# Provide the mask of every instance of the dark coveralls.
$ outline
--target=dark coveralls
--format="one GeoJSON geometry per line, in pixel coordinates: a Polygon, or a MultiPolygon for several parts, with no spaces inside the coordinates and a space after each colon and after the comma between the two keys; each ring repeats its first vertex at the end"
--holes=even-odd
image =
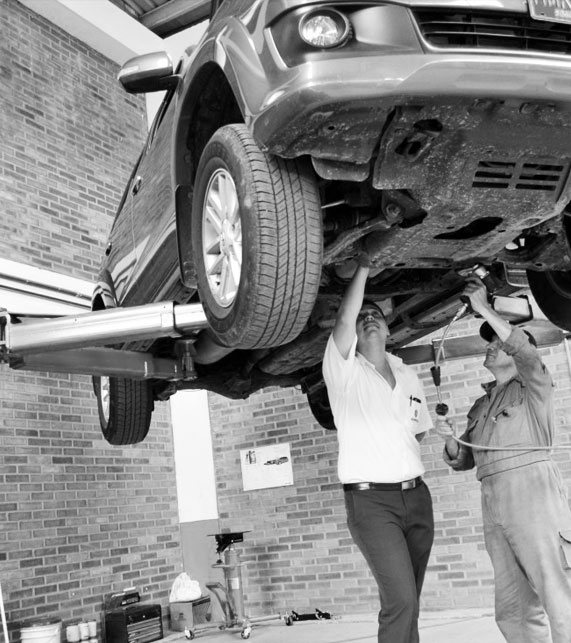
{"type": "Polygon", "coordinates": [[[514,358],[518,375],[500,386],[493,383],[484,386],[486,394],[477,400],[468,414],[468,425],[462,439],[474,444],[495,447],[525,447],[520,451],[499,451],[471,449],[461,444],[457,459],[451,459],[445,451],[444,460],[456,470],[477,469],[477,477],[481,482],[481,493],[485,543],[493,565],[495,578],[495,611],[497,624],[508,643],[571,643],[571,515],[566,494],[559,471],[548,451],[534,451],[532,446],[551,446],[554,438],[553,404],[553,382],[536,349],[521,329],[515,328],[502,346],[503,351],[514,358]]]}

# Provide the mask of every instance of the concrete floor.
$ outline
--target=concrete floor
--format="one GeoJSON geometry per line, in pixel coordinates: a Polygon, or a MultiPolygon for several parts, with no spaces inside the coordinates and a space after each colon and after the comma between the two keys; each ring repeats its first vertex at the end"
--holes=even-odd
{"type": "MultiPolygon", "coordinates": [[[[331,620],[295,622],[290,628],[281,621],[275,620],[254,624],[249,638],[254,643],[377,643],[376,615],[356,615],[352,616],[333,617],[331,620]]],[[[420,643],[505,643],[494,621],[492,611],[472,610],[427,613],[423,614],[419,623],[420,635],[420,643]]],[[[229,643],[242,640],[239,628],[221,631],[215,628],[196,633],[194,641],[198,643],[202,640],[206,643],[229,643]]],[[[185,640],[184,632],[169,633],[165,638],[172,641],[185,640]]]]}

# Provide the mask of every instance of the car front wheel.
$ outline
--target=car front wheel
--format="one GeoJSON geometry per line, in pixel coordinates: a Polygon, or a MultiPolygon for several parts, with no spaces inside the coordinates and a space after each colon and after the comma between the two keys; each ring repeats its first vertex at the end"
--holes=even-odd
{"type": "Polygon", "coordinates": [[[129,445],[138,443],[144,440],[148,432],[154,407],[151,385],[150,381],[114,377],[96,376],[93,380],[93,386],[97,401],[100,424],[103,435],[107,442],[113,445],[129,445]]]}
{"type": "Polygon", "coordinates": [[[192,240],[199,292],[211,330],[221,344],[234,348],[247,348],[276,346],[294,340],[304,327],[314,306],[320,281],[322,253],[322,223],[318,190],[310,166],[299,160],[285,160],[262,153],[245,125],[225,125],[214,134],[204,149],[197,171],[193,201],[192,240]]]}
{"type": "Polygon", "coordinates": [[[563,330],[571,331],[571,271],[553,271],[539,272],[529,270],[527,274],[528,281],[531,292],[540,309],[551,322],[563,330]]]}

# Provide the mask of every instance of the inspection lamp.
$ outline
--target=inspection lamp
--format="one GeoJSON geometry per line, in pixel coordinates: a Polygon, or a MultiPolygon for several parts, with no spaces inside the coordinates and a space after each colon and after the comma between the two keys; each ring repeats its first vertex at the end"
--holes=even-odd
{"type": "Polygon", "coordinates": [[[352,32],[351,24],[346,16],[335,9],[329,8],[322,8],[310,12],[304,15],[300,21],[299,26],[299,33],[302,40],[311,46],[318,48],[332,48],[339,47],[346,43],[350,37],[352,32]]]}

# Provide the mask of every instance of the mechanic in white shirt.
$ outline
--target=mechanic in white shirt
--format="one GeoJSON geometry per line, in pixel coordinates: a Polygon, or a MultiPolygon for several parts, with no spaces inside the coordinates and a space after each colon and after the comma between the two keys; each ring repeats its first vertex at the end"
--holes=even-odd
{"type": "Polygon", "coordinates": [[[421,476],[425,472],[420,457],[420,440],[432,425],[423,391],[415,372],[398,358],[385,352],[389,329],[381,309],[373,302],[364,300],[365,286],[369,271],[368,267],[359,266],[342,300],[333,332],[327,344],[323,362],[323,373],[338,434],[339,448],[338,474],[344,490],[348,527],[353,538],[366,560],[378,584],[381,604],[378,635],[378,643],[418,643],[419,598],[433,541],[434,527],[431,495],[421,476]]]}

